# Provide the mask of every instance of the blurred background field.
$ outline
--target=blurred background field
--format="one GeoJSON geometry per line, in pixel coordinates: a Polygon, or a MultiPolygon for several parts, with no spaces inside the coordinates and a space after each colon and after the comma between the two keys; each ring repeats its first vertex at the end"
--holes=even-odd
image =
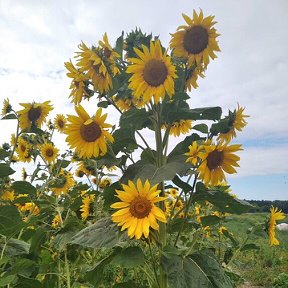
{"type": "MultiPolygon", "coordinates": [[[[250,250],[239,253],[233,262],[233,270],[241,275],[245,282],[251,283],[250,286],[239,286],[242,287],[288,287],[288,231],[276,231],[276,238],[280,241],[280,246],[269,246],[268,234],[261,228],[258,232],[250,236],[248,243],[253,243],[259,246],[259,250],[250,250]]],[[[225,225],[231,233],[232,232],[237,240],[244,241],[247,235],[248,229],[256,224],[263,223],[268,217],[268,213],[248,213],[240,215],[231,215],[226,218],[225,225]]],[[[287,217],[282,222],[287,222],[287,217]]]]}

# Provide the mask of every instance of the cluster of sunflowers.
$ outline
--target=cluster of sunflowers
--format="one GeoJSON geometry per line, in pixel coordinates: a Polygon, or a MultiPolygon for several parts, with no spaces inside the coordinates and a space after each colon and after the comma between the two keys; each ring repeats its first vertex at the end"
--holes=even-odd
{"type": "MultiPolygon", "coordinates": [[[[159,38],[148,35],[137,29],[124,37],[124,33],[117,39],[115,48],[110,45],[106,32],[98,46],[88,47],[83,41],[79,46],[80,51],[75,53],[76,63],[66,62],[67,76],[72,79],[70,98],[75,107],[76,114],[70,115],[57,114],[53,121],[46,119],[53,108],[49,101],[41,103],[21,103],[22,110],[14,111],[8,99],[4,100],[2,112],[3,119],[16,119],[18,123],[16,133],[12,135],[10,144],[4,143],[0,151],[0,207],[13,206],[27,224],[18,231],[18,238],[30,241],[24,230],[41,224],[43,231],[49,231],[52,240],[47,243],[50,250],[57,249],[58,259],[57,276],[61,271],[61,261],[65,262],[65,281],[58,277],[58,286],[65,282],[66,287],[71,287],[71,277],[67,260],[70,245],[79,245],[85,249],[109,247],[111,239],[117,243],[124,233],[132,240],[124,242],[139,248],[148,244],[150,252],[149,265],[153,267],[155,279],[147,280],[150,286],[167,287],[168,282],[174,287],[173,280],[168,274],[172,262],[178,260],[179,255],[203,268],[192,255],[200,252],[197,247],[212,247],[215,234],[220,239],[226,237],[228,242],[233,236],[223,224],[228,213],[241,213],[249,210],[251,206],[230,193],[225,173],[234,174],[240,158],[237,154],[242,149],[240,144],[229,144],[247,124],[244,109],[240,105],[223,118],[221,107],[210,107],[191,109],[189,105],[190,92],[198,87],[198,77],[204,78],[210,60],[217,57],[215,52],[219,52],[214,16],[204,17],[203,12],[194,11],[192,19],[183,13],[186,24],[179,27],[175,33],[171,34],[170,49],[165,49],[159,38]],[[70,149],[62,154],[51,139],[55,130],[66,135],[66,141],[70,149]],[[8,170],[19,162],[24,162],[32,172],[23,171],[21,181],[16,181],[12,178],[13,170],[8,170]],[[95,96],[97,107],[95,114],[90,115],[80,103],[86,100],[93,101],[95,96]],[[108,114],[102,111],[119,111],[120,120],[118,126],[106,122],[108,114]],[[99,247],[95,243],[102,233],[91,236],[91,226],[107,232],[107,239],[101,239],[99,247]],[[186,139],[178,138],[176,144],[169,147],[170,142],[187,133],[186,139]],[[196,121],[213,121],[211,126],[196,121]],[[152,133],[153,143],[150,139],[148,133],[152,133]],[[135,155],[140,155],[139,160],[135,160],[135,155]]],[[[285,218],[284,214],[272,208],[268,228],[271,245],[280,245],[275,236],[276,221],[285,218]]],[[[91,266],[83,279],[78,275],[77,281],[93,284],[98,283],[90,274],[95,263],[92,255],[79,249],[91,266]]],[[[116,254],[112,254],[104,260],[110,263],[116,254]]],[[[223,253],[219,252],[218,259],[221,264],[223,253]]],[[[50,267],[52,275],[55,267],[50,267]]],[[[1,258],[5,251],[4,245],[1,258]]]]}

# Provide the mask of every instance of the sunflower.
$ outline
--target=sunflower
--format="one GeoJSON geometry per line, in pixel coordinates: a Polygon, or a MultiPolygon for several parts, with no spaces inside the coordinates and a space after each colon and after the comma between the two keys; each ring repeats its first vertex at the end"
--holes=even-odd
{"type": "Polygon", "coordinates": [[[188,59],[188,64],[190,67],[196,63],[198,67],[202,67],[202,65],[205,70],[209,62],[211,57],[213,59],[218,58],[213,51],[220,51],[216,38],[219,36],[213,26],[217,22],[213,21],[215,16],[209,16],[204,18],[202,10],[200,11],[199,16],[194,9],[193,12],[193,19],[184,14],[181,14],[188,25],[183,25],[177,28],[178,31],[172,34],[172,38],[170,42],[170,46],[173,50],[173,54],[178,57],[188,59]]]}
{"type": "Polygon", "coordinates": [[[174,79],[177,78],[175,66],[172,65],[171,58],[168,56],[166,51],[162,52],[161,42],[158,40],[154,42],[150,41],[150,51],[146,46],[142,45],[143,52],[137,48],[133,49],[139,58],[129,58],[130,65],[127,68],[127,73],[133,73],[129,80],[129,86],[137,99],[143,96],[143,101],[146,103],[150,101],[151,97],[154,97],[155,103],[159,103],[160,99],[164,99],[166,91],[170,98],[174,95],[174,79]]]}
{"type": "Polygon", "coordinates": [[[165,213],[154,204],[158,202],[166,199],[158,196],[161,191],[157,189],[157,184],[152,187],[147,179],[143,185],[140,179],[138,179],[136,185],[130,180],[128,181],[128,185],[122,184],[123,190],[116,190],[117,196],[122,202],[117,202],[111,205],[111,208],[120,209],[112,215],[112,221],[119,224],[117,226],[122,226],[121,231],[128,229],[128,237],[133,238],[140,239],[143,234],[145,238],[148,238],[150,225],[155,230],[159,230],[159,226],[156,220],[166,223],[165,213]]]}
{"type": "Polygon", "coordinates": [[[82,199],[82,205],[80,207],[80,211],[82,212],[81,214],[81,218],[84,220],[86,220],[90,213],[90,204],[94,202],[95,196],[93,195],[84,195],[84,197],[82,199]]]}
{"type": "Polygon", "coordinates": [[[109,43],[108,37],[106,32],[103,36],[103,42],[101,39],[99,42],[100,48],[101,46],[104,52],[105,57],[109,60],[114,62],[114,58],[120,58],[120,55],[113,49],[109,43]]]}
{"type": "Polygon", "coordinates": [[[174,188],[171,188],[168,190],[170,195],[174,198],[177,198],[179,193],[178,194],[178,190],[174,188]]]}
{"type": "Polygon", "coordinates": [[[201,151],[202,147],[203,146],[198,146],[197,142],[195,141],[193,141],[191,146],[190,144],[188,148],[189,150],[190,151],[184,154],[188,157],[186,161],[186,162],[190,162],[192,165],[196,166],[197,163],[199,159],[199,152],[201,151]]]}
{"type": "Polygon", "coordinates": [[[105,155],[107,151],[107,141],[111,142],[115,141],[111,134],[104,129],[112,127],[112,125],[105,123],[106,117],[107,119],[107,114],[101,115],[102,109],[100,108],[97,110],[95,116],[91,117],[88,114],[80,104],[79,106],[75,106],[75,109],[78,116],[68,115],[68,120],[70,123],[66,126],[65,133],[69,136],[67,136],[66,140],[69,144],[71,148],[75,148],[75,152],[82,158],[98,157],[100,153],[100,156],[105,155]]]}
{"type": "Polygon", "coordinates": [[[104,62],[101,58],[97,53],[97,48],[89,49],[83,42],[78,46],[81,51],[76,53],[79,54],[75,57],[81,58],[76,65],[79,67],[81,72],[86,72],[87,76],[91,79],[94,86],[94,91],[98,91],[102,94],[108,92],[112,87],[112,79],[106,66],[104,62]]]}
{"type": "Polygon", "coordinates": [[[174,135],[176,137],[180,136],[180,134],[184,134],[189,133],[190,129],[192,129],[192,120],[181,120],[173,122],[169,132],[170,135],[174,135]]]}
{"type": "Polygon", "coordinates": [[[198,86],[197,82],[199,75],[202,79],[203,78],[205,77],[204,73],[199,70],[200,69],[194,68],[196,69],[191,69],[188,71],[188,75],[186,79],[185,86],[185,91],[187,91],[187,89],[190,93],[192,89],[192,87],[197,90],[198,86]]]}
{"type": "Polygon", "coordinates": [[[22,168],[22,180],[25,181],[26,181],[26,180],[28,176],[27,172],[25,168],[22,168]]]}
{"type": "Polygon", "coordinates": [[[70,172],[66,171],[63,169],[62,168],[56,180],[54,181],[53,186],[51,189],[53,193],[57,196],[60,196],[63,192],[63,194],[67,194],[68,190],[74,186],[74,181],[73,176],[70,172]]]}
{"type": "Polygon", "coordinates": [[[64,129],[66,125],[67,121],[66,117],[62,114],[57,114],[55,118],[54,119],[54,124],[56,129],[61,133],[65,132],[64,131],[64,129]]]}
{"type": "Polygon", "coordinates": [[[15,199],[15,195],[13,191],[6,190],[5,192],[4,190],[0,197],[1,200],[12,201],[15,199]]]}
{"type": "Polygon", "coordinates": [[[24,138],[20,137],[19,136],[18,141],[16,151],[18,155],[19,160],[23,162],[30,162],[31,160],[31,153],[32,145],[25,140],[24,138]]]}
{"type": "Polygon", "coordinates": [[[52,143],[45,143],[41,145],[40,149],[41,155],[45,161],[46,160],[49,164],[50,163],[54,162],[58,155],[59,151],[52,143]]]}
{"type": "Polygon", "coordinates": [[[236,137],[236,130],[241,131],[247,124],[246,120],[244,119],[250,116],[243,114],[245,108],[239,106],[239,104],[238,103],[238,107],[232,112],[229,111],[229,115],[228,117],[229,121],[229,125],[230,129],[227,133],[220,133],[217,139],[219,141],[224,141],[228,143],[229,142],[235,137],[236,137]]]}
{"type": "Polygon", "coordinates": [[[4,99],[3,103],[2,114],[1,112],[2,116],[4,116],[12,111],[12,107],[10,103],[8,98],[6,99],[4,99]]]}
{"type": "Polygon", "coordinates": [[[101,180],[99,184],[99,186],[102,190],[103,189],[111,185],[112,181],[110,178],[106,177],[102,179],[101,180]]]}
{"type": "Polygon", "coordinates": [[[277,245],[279,245],[279,241],[275,238],[275,232],[276,220],[281,220],[285,218],[286,217],[284,213],[280,210],[278,211],[278,207],[274,208],[273,205],[270,209],[270,217],[268,222],[268,226],[269,242],[270,246],[277,245]]]}
{"type": "Polygon", "coordinates": [[[68,77],[73,79],[69,88],[72,90],[69,96],[69,97],[73,98],[70,100],[75,104],[79,104],[82,100],[83,96],[89,98],[89,93],[87,92],[86,83],[87,82],[89,78],[83,73],[76,68],[71,61],[69,62],[65,62],[64,64],[66,68],[69,72],[66,74],[68,77]]]}
{"type": "Polygon", "coordinates": [[[53,219],[51,225],[52,228],[55,229],[61,225],[62,220],[59,214],[57,214],[53,219]]]}
{"type": "Polygon", "coordinates": [[[39,127],[46,121],[45,119],[51,110],[53,110],[52,105],[50,105],[50,101],[46,101],[42,103],[34,103],[36,102],[30,103],[21,103],[19,104],[25,108],[17,112],[19,115],[19,122],[20,128],[25,129],[27,128],[30,129],[32,125],[39,127]]]}
{"type": "Polygon", "coordinates": [[[203,151],[198,154],[199,158],[201,158],[202,162],[198,168],[199,176],[203,181],[205,185],[213,185],[213,186],[217,185],[223,181],[227,181],[224,172],[231,174],[236,173],[235,167],[239,167],[237,162],[241,159],[232,152],[243,150],[239,144],[236,144],[228,146],[227,144],[223,145],[221,144],[215,145],[211,144],[209,145],[203,145],[203,151]]]}

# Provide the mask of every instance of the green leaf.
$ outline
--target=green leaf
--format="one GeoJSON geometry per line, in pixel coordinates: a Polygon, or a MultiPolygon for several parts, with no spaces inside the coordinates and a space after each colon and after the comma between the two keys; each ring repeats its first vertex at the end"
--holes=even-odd
{"type": "Polygon", "coordinates": [[[181,108],[176,112],[171,112],[168,114],[168,118],[170,122],[171,123],[180,119],[187,120],[187,119],[196,120],[219,120],[221,116],[222,112],[222,111],[221,107],[206,107],[204,108],[197,108],[193,109],[181,108]]]}
{"type": "Polygon", "coordinates": [[[102,101],[97,104],[98,107],[107,108],[109,104],[109,102],[107,101],[102,101]]]}
{"type": "Polygon", "coordinates": [[[189,149],[187,148],[193,143],[191,142],[197,141],[201,139],[199,135],[194,133],[189,136],[187,136],[184,140],[177,144],[173,150],[170,153],[168,157],[172,157],[178,155],[183,155],[188,152],[189,149]]]}
{"type": "Polygon", "coordinates": [[[121,36],[117,38],[116,42],[115,51],[119,54],[121,58],[123,58],[123,54],[124,38],[124,32],[123,30],[121,36]]]}
{"type": "Polygon", "coordinates": [[[5,150],[1,148],[0,149],[0,160],[3,160],[11,154],[5,150]]]}
{"type": "Polygon", "coordinates": [[[186,157],[184,155],[180,155],[172,158],[164,165],[159,168],[155,164],[144,163],[141,160],[129,166],[127,170],[123,175],[120,182],[128,182],[128,180],[136,181],[139,177],[143,181],[149,180],[152,185],[159,183],[165,180],[172,180],[177,173],[182,177],[191,166],[191,164],[185,162],[186,157]]]}
{"type": "Polygon", "coordinates": [[[17,119],[16,115],[11,113],[12,114],[7,114],[7,115],[1,118],[1,120],[16,119],[17,119]]]}
{"type": "Polygon", "coordinates": [[[151,122],[149,119],[149,114],[145,109],[141,109],[133,108],[128,111],[123,113],[120,118],[120,126],[121,128],[128,127],[132,128],[135,130],[140,130],[148,126],[151,122]]]}
{"type": "Polygon", "coordinates": [[[7,287],[7,285],[12,283],[16,278],[16,276],[14,275],[11,275],[7,276],[1,276],[0,281],[0,287],[7,287]]]}
{"type": "Polygon", "coordinates": [[[175,255],[171,255],[170,257],[161,256],[161,264],[166,274],[168,279],[169,287],[193,288],[212,288],[214,287],[209,278],[193,259],[186,257],[183,258],[179,256],[175,255]]]}
{"type": "Polygon", "coordinates": [[[33,236],[32,235],[30,250],[29,248],[29,253],[35,256],[36,257],[38,257],[39,251],[41,248],[42,244],[44,244],[47,238],[47,234],[46,230],[42,227],[38,227],[35,232],[33,236]]]}
{"type": "Polygon", "coordinates": [[[104,269],[111,261],[114,255],[112,254],[106,257],[100,261],[91,269],[87,271],[84,277],[85,280],[94,285],[94,287],[98,287],[98,285],[102,282],[103,278],[103,273],[104,269]]]}
{"type": "Polygon", "coordinates": [[[198,124],[194,126],[193,125],[192,129],[199,131],[203,133],[208,134],[208,126],[205,124],[198,124]]]}
{"type": "Polygon", "coordinates": [[[145,261],[145,257],[140,247],[130,247],[122,249],[112,258],[111,264],[118,265],[122,267],[129,268],[131,268],[139,266],[144,265],[145,261]]]}
{"type": "Polygon", "coordinates": [[[20,216],[18,209],[14,206],[0,206],[0,234],[1,234],[8,237],[9,238],[12,236],[17,234],[25,225],[20,216]]]}
{"type": "Polygon", "coordinates": [[[235,198],[227,192],[218,190],[208,190],[203,183],[199,182],[198,182],[196,186],[196,192],[193,197],[193,202],[206,201],[207,201],[216,206],[220,212],[230,213],[235,214],[239,214],[247,212],[253,207],[250,203],[246,202],[246,201],[235,198]]]}
{"type": "Polygon", "coordinates": [[[206,274],[209,279],[213,284],[212,288],[213,287],[222,288],[234,288],[233,284],[230,279],[224,272],[222,268],[219,264],[216,258],[212,252],[208,250],[206,251],[196,252],[189,256],[201,269],[206,274]]]}
{"type": "Polygon", "coordinates": [[[56,165],[57,167],[66,168],[67,168],[67,166],[72,162],[67,160],[62,159],[58,159],[56,165]]]}
{"type": "Polygon", "coordinates": [[[23,194],[36,195],[37,190],[33,185],[26,181],[14,181],[12,185],[12,189],[17,193],[19,194],[23,194]]]}
{"type": "Polygon", "coordinates": [[[127,127],[125,128],[121,128],[117,130],[113,133],[114,141],[112,148],[116,156],[120,151],[122,151],[124,150],[130,153],[134,151],[138,147],[137,144],[135,137],[135,131],[131,128],[133,127],[127,127]]]}
{"type": "Polygon", "coordinates": [[[18,288],[43,288],[41,282],[35,279],[30,278],[21,276],[19,276],[18,283],[13,287],[18,288]]]}
{"type": "Polygon", "coordinates": [[[231,243],[232,242],[233,247],[237,248],[239,245],[239,241],[232,236],[234,235],[227,230],[222,230],[223,235],[227,238],[230,239],[231,243]]]}
{"type": "Polygon", "coordinates": [[[221,219],[218,217],[214,215],[207,215],[209,216],[204,216],[199,219],[201,219],[201,223],[204,227],[207,226],[212,226],[220,223],[221,219]]]}
{"type": "Polygon", "coordinates": [[[117,189],[120,190],[122,189],[122,187],[118,181],[116,182],[115,182],[109,186],[104,188],[103,194],[104,202],[104,206],[106,209],[110,209],[110,206],[114,203],[120,200],[115,196],[116,194],[115,190],[117,189]]]}
{"type": "Polygon", "coordinates": [[[176,175],[172,180],[172,182],[180,188],[185,192],[185,194],[193,190],[193,187],[189,184],[183,181],[176,175]]]}
{"type": "Polygon", "coordinates": [[[0,178],[3,178],[8,176],[16,172],[6,164],[2,163],[0,163],[0,178]]]}
{"type": "Polygon", "coordinates": [[[249,243],[245,244],[245,245],[241,247],[240,251],[255,250],[259,250],[260,248],[259,246],[253,243],[249,243]]]}
{"type": "Polygon", "coordinates": [[[106,217],[108,218],[103,218],[99,220],[95,223],[87,227],[79,232],[72,238],[71,243],[80,245],[84,247],[93,248],[110,248],[114,247],[117,243],[121,242],[126,239],[126,234],[119,235],[119,230],[116,224],[112,222],[110,217],[106,217]]]}
{"type": "Polygon", "coordinates": [[[33,273],[33,268],[35,267],[36,263],[33,261],[29,259],[21,258],[14,263],[7,274],[8,275],[20,275],[28,277],[33,273]]]}
{"type": "Polygon", "coordinates": [[[138,286],[139,286],[138,283],[133,282],[135,281],[130,280],[126,282],[124,282],[118,283],[113,285],[113,288],[134,288],[138,286]]]}
{"type": "MultiPolygon", "coordinates": [[[[18,239],[17,239],[12,238],[8,240],[6,248],[4,254],[5,255],[12,257],[15,256],[24,255],[29,253],[30,244],[18,239]]],[[[3,239],[0,243],[0,249],[2,252],[4,242],[3,239]]]]}
{"type": "Polygon", "coordinates": [[[229,119],[222,119],[217,123],[215,123],[211,125],[210,131],[212,135],[217,135],[219,133],[225,133],[229,132],[231,128],[229,124],[229,119]]]}

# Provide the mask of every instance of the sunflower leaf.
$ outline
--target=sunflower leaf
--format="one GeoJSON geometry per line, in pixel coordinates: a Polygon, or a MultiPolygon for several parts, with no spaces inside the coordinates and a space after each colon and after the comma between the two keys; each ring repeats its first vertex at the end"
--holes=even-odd
{"type": "Polygon", "coordinates": [[[8,176],[16,172],[6,164],[2,163],[0,163],[0,178],[3,178],[8,176]]]}
{"type": "Polygon", "coordinates": [[[12,183],[12,188],[16,193],[21,194],[37,195],[36,194],[37,190],[36,189],[33,185],[26,181],[16,181],[12,183]]]}

